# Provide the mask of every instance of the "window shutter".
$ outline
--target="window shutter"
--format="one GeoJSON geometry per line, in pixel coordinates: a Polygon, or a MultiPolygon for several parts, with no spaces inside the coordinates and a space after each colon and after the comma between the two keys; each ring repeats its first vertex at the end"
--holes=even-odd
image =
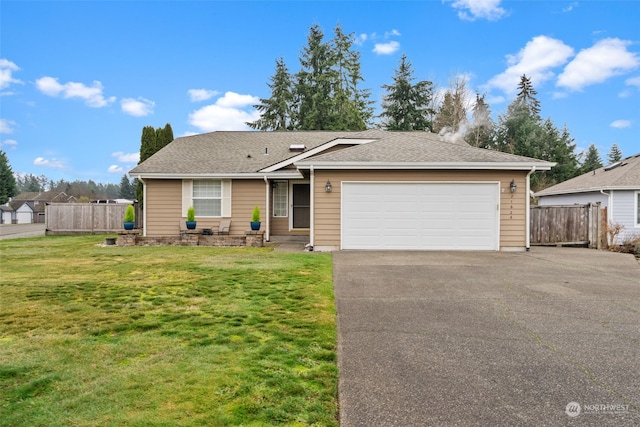
{"type": "Polygon", "coordinates": [[[222,180],[222,206],[221,211],[222,209],[221,216],[224,217],[231,217],[232,215],[231,203],[232,181],[230,180],[222,180]]]}
{"type": "Polygon", "coordinates": [[[186,218],[188,208],[192,205],[193,185],[193,180],[182,180],[182,216],[186,218]]]}

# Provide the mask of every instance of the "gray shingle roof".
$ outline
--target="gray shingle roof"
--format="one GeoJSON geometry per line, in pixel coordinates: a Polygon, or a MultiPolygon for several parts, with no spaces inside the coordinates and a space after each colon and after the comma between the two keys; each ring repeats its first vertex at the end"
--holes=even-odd
{"type": "Polygon", "coordinates": [[[610,168],[606,166],[584,174],[553,186],[536,193],[536,197],[543,196],[595,191],[617,189],[640,189],[640,153],[623,159],[617,167],[610,168]]]}
{"type": "Polygon", "coordinates": [[[366,139],[375,141],[311,157],[296,163],[301,165],[322,162],[400,162],[436,163],[449,162],[538,164],[542,167],[550,167],[550,163],[524,157],[472,147],[464,143],[458,144],[441,141],[437,135],[426,132],[392,132],[380,130],[360,131],[305,131],[273,132],[239,131],[215,132],[178,138],[148,159],[130,171],[131,176],[148,174],[169,175],[229,174],[245,174],[256,173],[268,167],[297,156],[301,153],[288,150],[292,144],[303,144],[307,151],[339,139],[366,139]]]}
{"type": "Polygon", "coordinates": [[[526,163],[537,163],[541,165],[549,165],[548,162],[491,150],[473,147],[465,143],[459,143],[445,142],[436,134],[425,132],[384,132],[381,138],[377,141],[321,155],[299,162],[299,164],[309,164],[321,162],[352,163],[368,162],[381,163],[526,163]]]}
{"type": "Polygon", "coordinates": [[[338,138],[366,138],[369,131],[357,132],[327,132],[323,131],[291,132],[222,131],[178,138],[129,172],[134,175],[151,173],[174,174],[213,174],[254,173],[269,166],[300,154],[300,152],[290,152],[289,147],[293,144],[304,144],[307,150],[314,148],[338,138]]]}

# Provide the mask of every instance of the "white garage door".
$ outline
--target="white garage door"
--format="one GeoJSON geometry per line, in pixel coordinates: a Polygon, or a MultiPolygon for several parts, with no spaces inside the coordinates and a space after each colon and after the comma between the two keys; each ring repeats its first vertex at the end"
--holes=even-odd
{"type": "Polygon", "coordinates": [[[398,183],[344,182],[342,186],[342,249],[405,249],[436,250],[499,250],[499,183],[398,183]]]}

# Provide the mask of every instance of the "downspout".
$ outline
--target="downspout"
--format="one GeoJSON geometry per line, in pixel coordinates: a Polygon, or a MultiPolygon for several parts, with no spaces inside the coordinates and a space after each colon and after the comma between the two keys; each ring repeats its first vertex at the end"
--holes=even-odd
{"type": "Polygon", "coordinates": [[[315,177],[314,168],[312,164],[310,167],[310,234],[309,249],[313,251],[314,243],[314,216],[315,208],[314,210],[315,198],[315,194],[314,187],[315,177]]]}
{"type": "Polygon", "coordinates": [[[530,175],[535,172],[536,168],[534,165],[531,170],[527,173],[526,178],[526,189],[525,200],[526,206],[525,218],[526,226],[526,233],[525,248],[528,253],[530,250],[530,191],[530,175]]]}
{"type": "Polygon", "coordinates": [[[267,177],[266,174],[263,178],[265,183],[266,199],[265,197],[266,203],[265,209],[266,211],[266,216],[265,239],[267,242],[270,241],[270,214],[269,210],[270,204],[270,185],[267,177]]]}
{"type": "Polygon", "coordinates": [[[147,197],[146,184],[144,180],[139,176],[135,178],[143,184],[143,206],[142,210],[143,216],[143,236],[145,236],[146,238],[147,224],[146,209],[147,201],[147,197]]]}

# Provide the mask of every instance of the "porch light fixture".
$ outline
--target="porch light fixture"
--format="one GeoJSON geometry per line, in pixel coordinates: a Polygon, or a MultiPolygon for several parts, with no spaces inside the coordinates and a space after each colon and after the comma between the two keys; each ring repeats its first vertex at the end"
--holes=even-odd
{"type": "Polygon", "coordinates": [[[514,179],[512,179],[510,183],[510,190],[513,194],[514,193],[517,191],[517,186],[514,179]]]}
{"type": "Polygon", "coordinates": [[[330,181],[328,180],[325,185],[325,190],[327,193],[331,193],[332,191],[332,185],[330,181]]]}

